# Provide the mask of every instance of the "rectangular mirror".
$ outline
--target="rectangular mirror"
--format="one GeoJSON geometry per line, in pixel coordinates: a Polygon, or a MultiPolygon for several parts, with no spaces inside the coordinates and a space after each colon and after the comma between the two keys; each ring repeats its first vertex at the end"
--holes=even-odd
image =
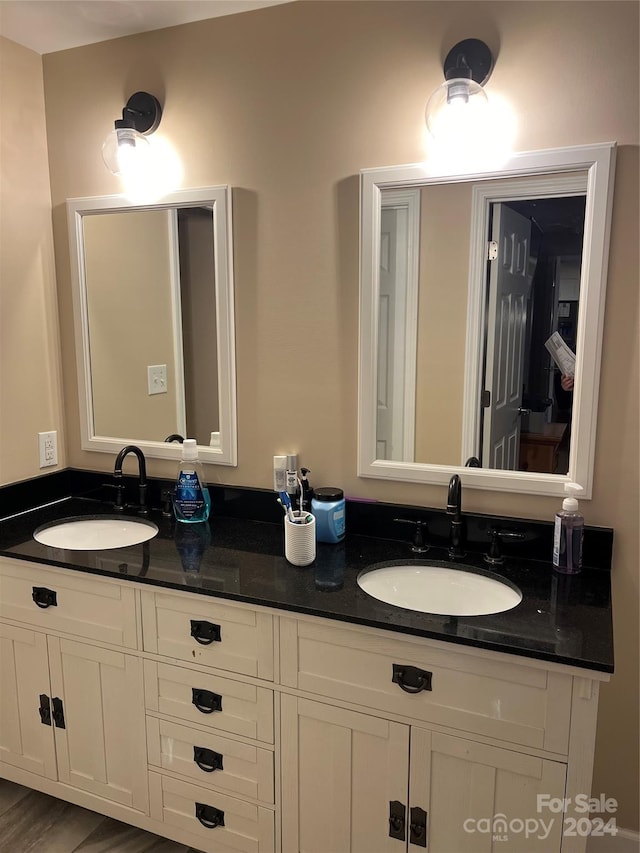
{"type": "Polygon", "coordinates": [[[560,494],[568,481],[579,483],[590,497],[595,437],[595,426],[615,148],[613,144],[517,154],[500,173],[432,177],[423,164],[368,170],[361,172],[361,259],[359,475],[442,484],[454,473],[463,473],[466,485],[527,493],[560,494]],[[575,355],[575,377],[560,371],[544,343],[555,333],[575,355]]]}
{"type": "Polygon", "coordinates": [[[83,449],[115,453],[125,444],[135,443],[151,458],[177,458],[180,454],[177,438],[196,438],[202,461],[236,465],[235,351],[230,190],[226,186],[176,192],[153,205],[129,205],[122,196],[67,200],[68,211],[83,449]]]}

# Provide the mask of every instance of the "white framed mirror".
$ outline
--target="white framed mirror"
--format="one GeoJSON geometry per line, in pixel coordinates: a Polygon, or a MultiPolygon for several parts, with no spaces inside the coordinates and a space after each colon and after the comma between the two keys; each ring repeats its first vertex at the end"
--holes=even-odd
{"type": "Polygon", "coordinates": [[[153,204],[133,205],[122,195],[67,200],[77,357],[82,449],[116,454],[124,444],[135,443],[151,458],[180,458],[181,450],[177,437],[197,439],[201,461],[234,466],[237,462],[235,334],[232,252],[231,191],[228,185],[175,191],[153,204]]]}
{"type": "Polygon", "coordinates": [[[361,227],[358,476],[444,485],[454,473],[460,474],[466,487],[534,494],[561,495],[567,481],[581,485],[585,499],[591,496],[616,143],[516,153],[500,171],[433,177],[424,163],[362,170],[361,175],[361,227]],[[574,365],[561,371],[545,343],[553,336],[576,357],[574,365]]]}

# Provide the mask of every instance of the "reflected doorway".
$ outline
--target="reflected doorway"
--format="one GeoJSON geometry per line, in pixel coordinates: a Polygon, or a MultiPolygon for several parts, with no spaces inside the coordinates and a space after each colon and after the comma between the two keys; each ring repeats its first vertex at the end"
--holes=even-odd
{"type": "Polygon", "coordinates": [[[561,474],[568,473],[571,433],[572,383],[563,377],[545,346],[545,342],[556,331],[575,354],[580,298],[581,263],[585,213],[585,196],[563,197],[491,202],[487,270],[487,304],[480,444],[482,466],[499,469],[561,474]]]}

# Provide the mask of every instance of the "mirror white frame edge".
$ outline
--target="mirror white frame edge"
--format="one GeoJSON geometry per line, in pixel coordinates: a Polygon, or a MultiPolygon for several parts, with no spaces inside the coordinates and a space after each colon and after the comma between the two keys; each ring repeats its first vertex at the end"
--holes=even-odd
{"type": "MultiPolygon", "coordinates": [[[[616,142],[515,153],[501,170],[493,172],[432,176],[424,163],[361,170],[360,187],[360,312],[358,400],[358,476],[427,484],[447,484],[453,474],[458,473],[467,487],[506,492],[555,496],[564,494],[565,483],[572,482],[583,486],[582,499],[592,498],[598,397],[612,205],[616,142]],[[376,375],[377,357],[381,190],[403,187],[539,176],[586,171],[587,179],[583,259],[580,287],[581,308],[578,323],[576,373],[580,378],[574,393],[572,433],[568,474],[562,475],[383,460],[376,459],[376,375]],[[585,341],[594,342],[588,348],[585,341]]],[[[472,229],[469,279],[478,275],[478,231],[482,224],[472,229]]],[[[465,402],[469,389],[468,372],[465,379],[465,402]]],[[[478,347],[477,334],[467,345],[478,347]]],[[[468,314],[476,310],[469,299],[468,314]]]]}
{"type": "Polygon", "coordinates": [[[237,434],[234,291],[231,190],[228,185],[186,189],[167,194],[152,204],[140,205],[129,202],[124,195],[116,195],[68,199],[66,204],[69,233],[71,278],[72,282],[81,439],[81,449],[116,454],[125,444],[135,444],[150,458],[181,459],[180,444],[131,438],[117,438],[93,434],[94,414],[93,410],[87,303],[85,283],[85,262],[83,246],[83,216],[95,213],[185,207],[202,204],[212,204],[217,328],[219,419],[220,442],[218,446],[198,445],[199,460],[203,462],[237,467],[237,434]]]}

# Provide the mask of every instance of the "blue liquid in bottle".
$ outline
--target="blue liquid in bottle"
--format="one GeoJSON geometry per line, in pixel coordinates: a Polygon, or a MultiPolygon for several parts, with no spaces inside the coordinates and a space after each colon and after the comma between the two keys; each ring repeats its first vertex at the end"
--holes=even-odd
{"type": "Polygon", "coordinates": [[[183,454],[179,469],[173,502],[175,518],[179,521],[185,523],[197,523],[206,522],[209,517],[211,502],[209,493],[203,476],[202,467],[197,458],[197,446],[194,439],[186,439],[183,443],[183,454]]]}

